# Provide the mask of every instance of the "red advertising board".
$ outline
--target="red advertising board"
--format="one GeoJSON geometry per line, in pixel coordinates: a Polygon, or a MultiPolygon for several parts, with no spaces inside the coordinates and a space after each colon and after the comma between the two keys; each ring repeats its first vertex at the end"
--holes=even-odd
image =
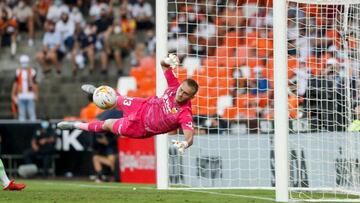
{"type": "Polygon", "coordinates": [[[122,137],[118,139],[118,140],[120,171],[121,182],[128,183],[141,183],[156,184],[156,158],[154,142],[154,137],[149,138],[145,139],[131,139],[126,137],[122,137]]]}

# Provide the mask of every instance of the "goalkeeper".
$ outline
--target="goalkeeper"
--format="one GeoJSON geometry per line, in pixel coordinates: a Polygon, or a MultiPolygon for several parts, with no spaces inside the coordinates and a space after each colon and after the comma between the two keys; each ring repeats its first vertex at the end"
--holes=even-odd
{"type": "MultiPolygon", "coordinates": [[[[179,83],[172,69],[179,65],[179,60],[176,55],[171,54],[160,62],[167,81],[168,87],[161,98],[155,96],[146,99],[142,98],[128,98],[118,95],[116,99],[116,106],[124,112],[124,117],[119,119],[110,119],[103,121],[96,121],[88,123],[63,121],[57,124],[58,128],[65,130],[74,129],[79,129],[94,132],[99,132],[110,131],[115,134],[133,138],[141,139],[173,131],[181,127],[185,137],[185,141],[173,141],[174,146],[178,148],[180,153],[183,153],[185,149],[192,145],[193,141],[193,125],[191,105],[191,100],[197,92],[199,87],[195,80],[191,79],[187,79],[179,83]]],[[[95,91],[96,87],[91,85],[83,85],[82,88],[87,93],[91,94],[95,91]]]]}

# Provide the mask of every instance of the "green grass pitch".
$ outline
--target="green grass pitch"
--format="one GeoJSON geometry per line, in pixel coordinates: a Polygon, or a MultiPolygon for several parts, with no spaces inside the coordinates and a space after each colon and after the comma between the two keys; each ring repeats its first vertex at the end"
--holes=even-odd
{"type": "Polygon", "coordinates": [[[88,181],[73,181],[43,180],[19,180],[16,182],[23,182],[27,184],[27,188],[21,192],[9,191],[0,191],[0,202],[17,202],[21,203],[26,202],[32,203],[43,202],[55,203],[68,202],[105,202],[112,203],[116,202],[137,203],[173,203],[177,202],[186,203],[240,203],[245,202],[254,203],[273,202],[275,196],[274,191],[268,190],[190,190],[157,190],[155,185],[142,185],[111,183],[95,183],[88,181]]]}

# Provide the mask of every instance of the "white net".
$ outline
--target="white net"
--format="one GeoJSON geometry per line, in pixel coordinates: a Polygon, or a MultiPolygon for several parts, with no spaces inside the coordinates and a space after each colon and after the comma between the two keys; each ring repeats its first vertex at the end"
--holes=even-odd
{"type": "MultiPolygon", "coordinates": [[[[272,0],[216,1],[212,0],[182,1],[168,0],[168,52],[177,52],[182,62],[182,67],[177,69],[180,80],[190,76],[199,82],[200,88],[198,95],[192,102],[193,106],[194,119],[197,129],[194,145],[181,156],[174,149],[170,148],[169,155],[169,183],[173,186],[216,188],[232,188],[236,187],[249,188],[269,188],[275,186],[275,174],[273,136],[274,132],[273,115],[273,94],[273,56],[277,53],[273,49],[273,29],[272,0]]],[[[288,69],[289,87],[288,103],[290,124],[289,141],[290,197],[294,199],[324,200],[329,199],[354,199],[359,188],[360,176],[360,151],[360,138],[354,133],[347,132],[349,124],[353,121],[358,99],[356,88],[359,71],[359,4],[341,4],[341,1],[312,1],[318,4],[311,4],[307,1],[288,1],[288,69]]]]}
{"type": "Polygon", "coordinates": [[[296,120],[307,124],[311,132],[302,132],[303,129],[292,129],[289,136],[290,156],[290,177],[291,197],[297,199],[320,199],[324,200],[331,199],[343,201],[343,199],[359,199],[360,183],[359,153],[360,141],[358,134],[358,123],[354,122],[353,127],[349,127],[353,120],[360,119],[360,112],[355,112],[355,108],[359,103],[357,84],[359,76],[359,40],[360,4],[346,4],[348,1],[328,1],[327,4],[321,4],[289,2],[288,7],[288,57],[292,57],[298,60],[293,70],[289,65],[289,71],[294,70],[294,75],[290,77],[289,83],[290,91],[297,96],[299,105],[298,111],[304,115],[296,120]],[[301,153],[302,162],[297,162],[295,157],[300,154],[293,154],[292,149],[301,153]],[[297,139],[292,139],[291,136],[297,136],[297,139]]]}
{"type": "Polygon", "coordinates": [[[200,86],[199,93],[192,102],[197,134],[194,144],[183,156],[178,156],[175,150],[170,150],[169,162],[170,174],[170,183],[194,187],[269,187],[274,186],[274,177],[272,139],[269,135],[272,131],[272,94],[272,49],[272,28],[270,2],[263,1],[260,5],[257,1],[239,3],[226,1],[169,1],[169,15],[168,19],[169,35],[168,48],[170,52],[176,52],[181,58],[183,68],[177,69],[180,80],[189,77],[195,78],[200,86]]]}

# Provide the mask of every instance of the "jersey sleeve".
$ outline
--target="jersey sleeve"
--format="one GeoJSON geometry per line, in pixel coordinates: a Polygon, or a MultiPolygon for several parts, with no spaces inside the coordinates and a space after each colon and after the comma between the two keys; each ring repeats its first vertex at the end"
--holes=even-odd
{"type": "Polygon", "coordinates": [[[194,130],[192,115],[190,111],[186,111],[180,114],[180,124],[182,129],[185,130],[190,130],[190,131],[194,130]]]}
{"type": "Polygon", "coordinates": [[[167,69],[169,70],[166,70],[164,74],[167,81],[168,87],[172,87],[179,86],[180,83],[179,82],[175,75],[175,74],[171,68],[167,69]]]}

